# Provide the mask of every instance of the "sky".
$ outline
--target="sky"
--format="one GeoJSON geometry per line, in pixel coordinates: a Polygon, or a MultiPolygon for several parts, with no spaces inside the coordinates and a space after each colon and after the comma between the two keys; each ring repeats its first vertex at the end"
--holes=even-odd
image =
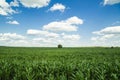
{"type": "Polygon", "coordinates": [[[63,46],[67,47],[96,46],[120,46],[120,0],[0,0],[0,46],[19,46],[40,47],[54,47],[58,45],[58,44],[62,44],[63,46]]]}

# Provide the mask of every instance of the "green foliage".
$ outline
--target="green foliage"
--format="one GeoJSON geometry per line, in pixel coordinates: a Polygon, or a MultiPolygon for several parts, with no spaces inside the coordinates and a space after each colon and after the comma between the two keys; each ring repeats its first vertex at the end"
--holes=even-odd
{"type": "Polygon", "coordinates": [[[59,43],[58,48],[62,48],[62,45],[60,44],[59,43]]]}
{"type": "Polygon", "coordinates": [[[56,48],[38,48],[12,47],[0,47],[0,80],[120,80],[120,48],[96,48],[64,48],[60,49],[56,48]]]}

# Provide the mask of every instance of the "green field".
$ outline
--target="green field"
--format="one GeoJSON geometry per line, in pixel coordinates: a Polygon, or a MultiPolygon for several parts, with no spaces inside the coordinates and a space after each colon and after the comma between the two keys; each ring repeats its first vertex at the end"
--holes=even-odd
{"type": "Polygon", "coordinates": [[[113,48],[101,47],[97,47],[75,48],[59,48],[61,49],[55,48],[35,48],[29,47],[31,48],[23,47],[0,47],[0,80],[120,80],[120,48],[113,48]]]}

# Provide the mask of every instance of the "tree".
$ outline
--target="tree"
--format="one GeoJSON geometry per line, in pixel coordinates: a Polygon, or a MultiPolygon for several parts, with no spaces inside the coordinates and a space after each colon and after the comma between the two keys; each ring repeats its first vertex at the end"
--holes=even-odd
{"type": "Polygon", "coordinates": [[[58,44],[58,48],[62,48],[62,45],[60,44],[58,44]]]}

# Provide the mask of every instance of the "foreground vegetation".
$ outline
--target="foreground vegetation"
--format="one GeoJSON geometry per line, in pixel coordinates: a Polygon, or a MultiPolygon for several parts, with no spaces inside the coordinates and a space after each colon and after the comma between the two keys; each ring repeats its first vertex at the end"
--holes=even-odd
{"type": "Polygon", "coordinates": [[[101,47],[95,48],[59,48],[61,49],[55,48],[36,48],[10,47],[0,47],[0,80],[120,80],[120,48],[99,48],[101,47]]]}

